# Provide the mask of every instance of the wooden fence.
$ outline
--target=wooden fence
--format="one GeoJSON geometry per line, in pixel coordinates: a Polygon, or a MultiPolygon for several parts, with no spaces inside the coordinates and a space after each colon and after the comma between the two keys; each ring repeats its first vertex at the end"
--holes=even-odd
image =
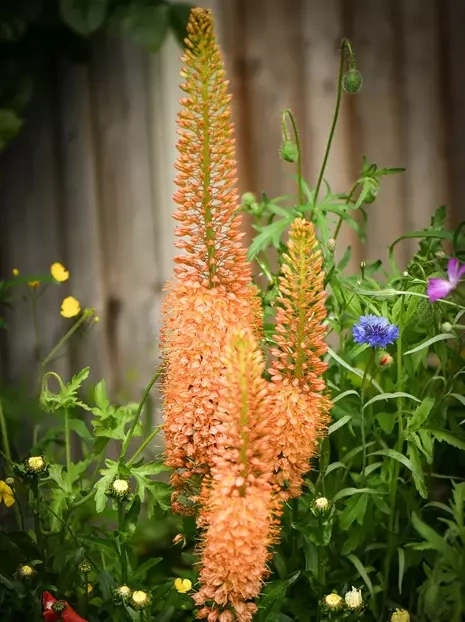
{"type": "MultiPolygon", "coordinates": [[[[59,315],[61,298],[71,293],[84,305],[96,307],[101,321],[85,339],[77,339],[57,364],[65,375],[90,363],[94,380],[104,374],[113,390],[131,397],[140,394],[157,362],[157,339],[162,286],[172,273],[173,243],[172,205],[180,49],[170,40],[159,55],[150,56],[129,43],[103,37],[96,41],[90,66],[76,66],[62,61],[45,76],[21,134],[1,158],[0,276],[6,277],[14,267],[26,272],[46,272],[53,261],[61,261],[71,270],[71,281],[59,289],[50,287],[40,299],[39,323],[43,350],[49,350],[70,324],[59,315]]],[[[352,41],[364,82],[360,95],[343,97],[340,122],[326,176],[334,191],[348,190],[360,170],[362,153],[381,166],[405,166],[408,173],[385,179],[379,201],[369,208],[368,243],[362,250],[345,229],[339,245],[354,244],[354,267],[363,259],[384,256],[387,244],[406,231],[426,225],[433,210],[440,203],[450,204],[450,222],[455,224],[464,217],[465,185],[461,179],[465,168],[465,36],[465,1],[457,0],[212,0],[201,4],[213,7],[231,83],[237,129],[240,188],[274,196],[296,191],[289,166],[279,160],[281,110],[289,107],[295,112],[302,133],[306,179],[315,184],[333,114],[341,37],[346,35],[352,41]]],[[[9,318],[9,330],[1,348],[1,376],[17,380],[33,370],[34,331],[29,303],[20,301],[9,318]]],[[[412,243],[400,248],[401,261],[413,251],[412,243]]]]}

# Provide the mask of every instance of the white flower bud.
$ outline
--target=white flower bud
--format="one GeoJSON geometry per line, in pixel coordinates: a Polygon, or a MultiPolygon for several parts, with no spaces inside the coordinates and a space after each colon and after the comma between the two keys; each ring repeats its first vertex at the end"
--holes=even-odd
{"type": "Polygon", "coordinates": [[[346,592],[344,599],[346,604],[348,608],[352,610],[356,610],[362,608],[363,604],[363,600],[361,592],[362,591],[352,586],[352,590],[346,592]]]}

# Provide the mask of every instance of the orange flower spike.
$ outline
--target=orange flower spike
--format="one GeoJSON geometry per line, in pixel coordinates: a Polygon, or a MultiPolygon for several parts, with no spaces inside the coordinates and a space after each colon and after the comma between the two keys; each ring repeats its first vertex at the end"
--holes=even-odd
{"type": "Polygon", "coordinates": [[[181,87],[188,96],[180,101],[183,107],[178,116],[178,150],[180,154],[176,163],[178,174],[175,181],[178,187],[173,200],[179,205],[174,217],[180,224],[175,233],[184,238],[175,244],[188,252],[176,258],[176,274],[181,281],[192,280],[210,287],[222,284],[236,293],[251,281],[251,269],[246,260],[247,250],[239,243],[244,234],[240,232],[242,216],[236,213],[238,204],[235,153],[230,103],[231,97],[227,92],[223,59],[215,38],[211,11],[194,7],[191,12],[187,28],[186,50],[182,59],[185,64],[181,74],[187,81],[181,87]]]}
{"type": "MultiPolygon", "coordinates": [[[[271,480],[273,472],[275,454],[269,420],[268,384],[262,377],[264,366],[263,357],[251,330],[233,330],[224,352],[223,362],[225,367],[219,401],[217,443],[213,459],[211,487],[204,492],[205,504],[199,522],[205,528],[202,545],[202,566],[199,579],[202,586],[193,599],[199,605],[213,602],[212,612],[224,611],[218,616],[220,620],[236,619],[240,622],[249,622],[257,609],[252,600],[259,594],[268,571],[269,547],[276,541],[277,533],[276,518],[280,510],[271,480]],[[231,605],[236,612],[235,619],[226,612],[231,605]]],[[[202,617],[208,609],[202,608],[202,617]]]]}
{"type": "Polygon", "coordinates": [[[180,493],[184,491],[191,500],[197,500],[199,482],[209,471],[211,464],[211,450],[215,443],[219,383],[222,373],[221,354],[229,328],[236,326],[250,326],[259,333],[261,322],[261,306],[256,287],[251,284],[251,269],[246,258],[247,250],[241,245],[241,215],[237,214],[238,196],[235,189],[236,171],[232,121],[222,58],[214,37],[211,11],[195,8],[190,15],[182,75],[187,80],[182,88],[188,96],[181,101],[183,108],[178,116],[178,130],[179,136],[175,201],[179,207],[173,217],[180,223],[175,233],[182,238],[176,245],[187,252],[175,259],[177,280],[166,295],[163,308],[164,322],[161,338],[161,346],[167,363],[164,381],[165,440],[167,465],[186,471],[174,475],[172,482],[176,489],[172,502],[177,512],[181,510],[180,493]]]}
{"type": "Polygon", "coordinates": [[[296,219],[290,229],[287,255],[283,255],[282,275],[279,284],[281,296],[277,301],[275,347],[271,349],[273,360],[270,371],[273,383],[276,441],[279,451],[276,466],[275,482],[284,488],[283,497],[300,496],[303,475],[309,470],[309,460],[316,451],[318,438],[325,431],[329,418],[330,402],[324,393],[325,383],[322,376],[328,366],[320,358],[328,351],[324,339],[326,329],[323,323],[326,316],[324,282],[324,274],[322,270],[322,256],[317,244],[313,224],[302,219],[296,219]]]}

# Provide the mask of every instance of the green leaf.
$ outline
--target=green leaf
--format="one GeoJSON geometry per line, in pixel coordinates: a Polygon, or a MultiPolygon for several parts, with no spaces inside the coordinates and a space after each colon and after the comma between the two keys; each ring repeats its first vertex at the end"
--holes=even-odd
{"type": "Polygon", "coordinates": [[[355,520],[361,525],[362,525],[368,502],[368,495],[360,495],[355,497],[350,498],[345,509],[339,514],[339,520],[340,528],[344,531],[349,530],[355,520]]]}
{"type": "Polygon", "coordinates": [[[411,521],[414,528],[428,543],[431,549],[432,549],[443,555],[446,560],[452,565],[458,560],[457,555],[453,548],[447,544],[447,541],[434,530],[419,518],[416,513],[413,513],[411,521]]]}
{"type": "Polygon", "coordinates": [[[162,561],[163,561],[163,557],[155,557],[149,559],[140,565],[137,570],[133,575],[133,582],[144,582],[148,573],[151,569],[162,561]]]}
{"type": "Polygon", "coordinates": [[[106,412],[108,408],[110,403],[108,398],[105,380],[101,379],[97,384],[94,389],[93,395],[95,403],[102,412],[106,412]]]}
{"type": "Polygon", "coordinates": [[[23,124],[22,120],[14,110],[3,108],[5,109],[0,109],[0,152],[4,150],[9,143],[19,132],[23,124]]]}
{"type": "Polygon", "coordinates": [[[405,550],[399,547],[397,550],[398,554],[398,565],[399,569],[398,576],[398,588],[399,594],[402,594],[402,586],[405,569],[405,550]]]}
{"type": "Polygon", "coordinates": [[[437,335],[431,338],[414,348],[405,352],[404,355],[409,355],[417,352],[424,349],[437,342],[445,340],[454,339],[457,337],[453,334],[447,333],[442,333],[439,335],[437,335]]]}
{"type": "Polygon", "coordinates": [[[87,36],[101,27],[105,19],[108,6],[108,0],[59,0],[60,15],[63,20],[69,27],[80,35],[87,36]]]}
{"type": "Polygon", "coordinates": [[[365,343],[361,343],[363,344],[357,344],[352,348],[351,348],[347,354],[347,358],[351,360],[352,359],[354,359],[360,354],[364,351],[369,348],[369,345],[365,343]]]}
{"type": "Polygon", "coordinates": [[[268,618],[269,609],[276,603],[280,603],[284,600],[288,587],[296,581],[302,572],[298,571],[286,579],[269,582],[264,589],[259,604],[260,615],[260,619],[268,622],[272,622],[272,620],[268,618]]]}
{"type": "MultiPolygon", "coordinates": [[[[328,354],[338,363],[352,373],[358,376],[363,379],[364,373],[360,370],[351,366],[334,352],[331,348],[328,348],[328,354]]],[[[372,378],[369,380],[376,389],[382,393],[383,391],[380,385],[372,378]]]]}
{"type": "Polygon", "coordinates": [[[426,397],[420,405],[416,409],[413,413],[408,422],[407,427],[408,431],[415,431],[420,429],[427,420],[432,409],[434,405],[435,400],[430,397],[426,397]]]}
{"type": "Polygon", "coordinates": [[[352,563],[355,567],[366,585],[369,591],[372,598],[374,597],[372,583],[364,566],[360,560],[355,554],[350,554],[346,556],[352,563]]]}
{"type": "Polygon", "coordinates": [[[254,259],[257,254],[272,245],[278,249],[281,237],[285,230],[292,222],[294,218],[294,214],[286,219],[281,219],[276,221],[269,225],[265,226],[257,236],[253,240],[248,251],[248,258],[250,261],[254,259]]]}
{"type": "Polygon", "coordinates": [[[186,3],[170,3],[169,8],[169,19],[171,27],[175,34],[181,46],[184,46],[184,40],[187,36],[187,32],[186,27],[192,6],[186,3]]]}
{"type": "Polygon", "coordinates": [[[118,467],[117,463],[107,459],[106,462],[108,468],[100,470],[102,477],[95,485],[96,492],[95,496],[96,508],[96,512],[100,513],[104,510],[107,503],[107,497],[106,493],[111,483],[118,476],[118,467]]]}
{"type": "Polygon", "coordinates": [[[137,3],[133,2],[125,6],[121,6],[116,9],[112,21],[112,26],[117,29],[123,35],[127,36],[150,52],[155,52],[160,49],[167,35],[170,21],[169,8],[167,3],[152,4],[137,3]]]}
{"type": "Polygon", "coordinates": [[[381,495],[388,494],[375,489],[369,488],[362,488],[358,489],[356,488],[350,487],[341,490],[337,492],[334,496],[332,500],[334,503],[343,498],[357,494],[365,494],[381,495]]]}
{"type": "Polygon", "coordinates": [[[378,455],[386,456],[398,461],[402,464],[418,477],[422,479],[422,475],[421,471],[418,471],[410,460],[398,451],[389,448],[376,451],[369,454],[369,456],[378,455]]]}
{"type": "Polygon", "coordinates": [[[330,435],[342,427],[352,419],[352,415],[346,415],[328,427],[328,435],[330,435]]]}
{"type": "Polygon", "coordinates": [[[351,395],[355,395],[358,397],[359,397],[359,393],[356,391],[352,389],[345,391],[336,396],[332,401],[333,405],[343,398],[348,396],[351,395]]]}
{"type": "Polygon", "coordinates": [[[440,442],[444,441],[450,445],[462,450],[465,450],[465,441],[455,436],[451,433],[444,430],[440,430],[431,428],[424,429],[431,434],[435,438],[440,442]]]}
{"type": "Polygon", "coordinates": [[[380,413],[376,415],[376,419],[378,420],[379,424],[383,431],[387,434],[391,434],[395,424],[396,419],[395,414],[391,413],[380,413]]]}
{"type": "Polygon", "coordinates": [[[417,402],[422,402],[417,398],[409,393],[401,392],[395,392],[393,393],[383,393],[374,397],[370,400],[364,405],[363,409],[365,409],[372,404],[379,401],[383,400],[387,400],[400,398],[404,398],[411,399],[417,402]]]}
{"type": "Polygon", "coordinates": [[[331,473],[332,472],[340,468],[344,468],[346,471],[348,468],[344,463],[337,461],[338,462],[331,463],[328,467],[325,472],[325,477],[331,473]]]}
{"type": "Polygon", "coordinates": [[[414,465],[414,471],[412,471],[413,474],[415,487],[422,498],[426,499],[428,495],[428,491],[425,484],[423,476],[421,472],[421,464],[418,452],[417,447],[410,442],[408,444],[408,455],[412,464],[414,465]],[[421,473],[421,477],[417,476],[417,473],[421,473]]]}
{"type": "Polygon", "coordinates": [[[449,392],[448,397],[452,397],[458,401],[463,405],[465,406],[465,397],[456,393],[450,393],[449,392]]]}

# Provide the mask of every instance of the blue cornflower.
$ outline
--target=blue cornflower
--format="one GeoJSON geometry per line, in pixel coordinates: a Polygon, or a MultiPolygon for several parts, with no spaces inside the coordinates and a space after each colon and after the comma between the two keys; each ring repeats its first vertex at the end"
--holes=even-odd
{"type": "Polygon", "coordinates": [[[361,316],[358,324],[353,325],[353,338],[356,343],[364,343],[374,347],[384,348],[389,344],[394,342],[399,336],[399,329],[397,326],[390,324],[387,318],[370,314],[365,316],[361,316]]]}

